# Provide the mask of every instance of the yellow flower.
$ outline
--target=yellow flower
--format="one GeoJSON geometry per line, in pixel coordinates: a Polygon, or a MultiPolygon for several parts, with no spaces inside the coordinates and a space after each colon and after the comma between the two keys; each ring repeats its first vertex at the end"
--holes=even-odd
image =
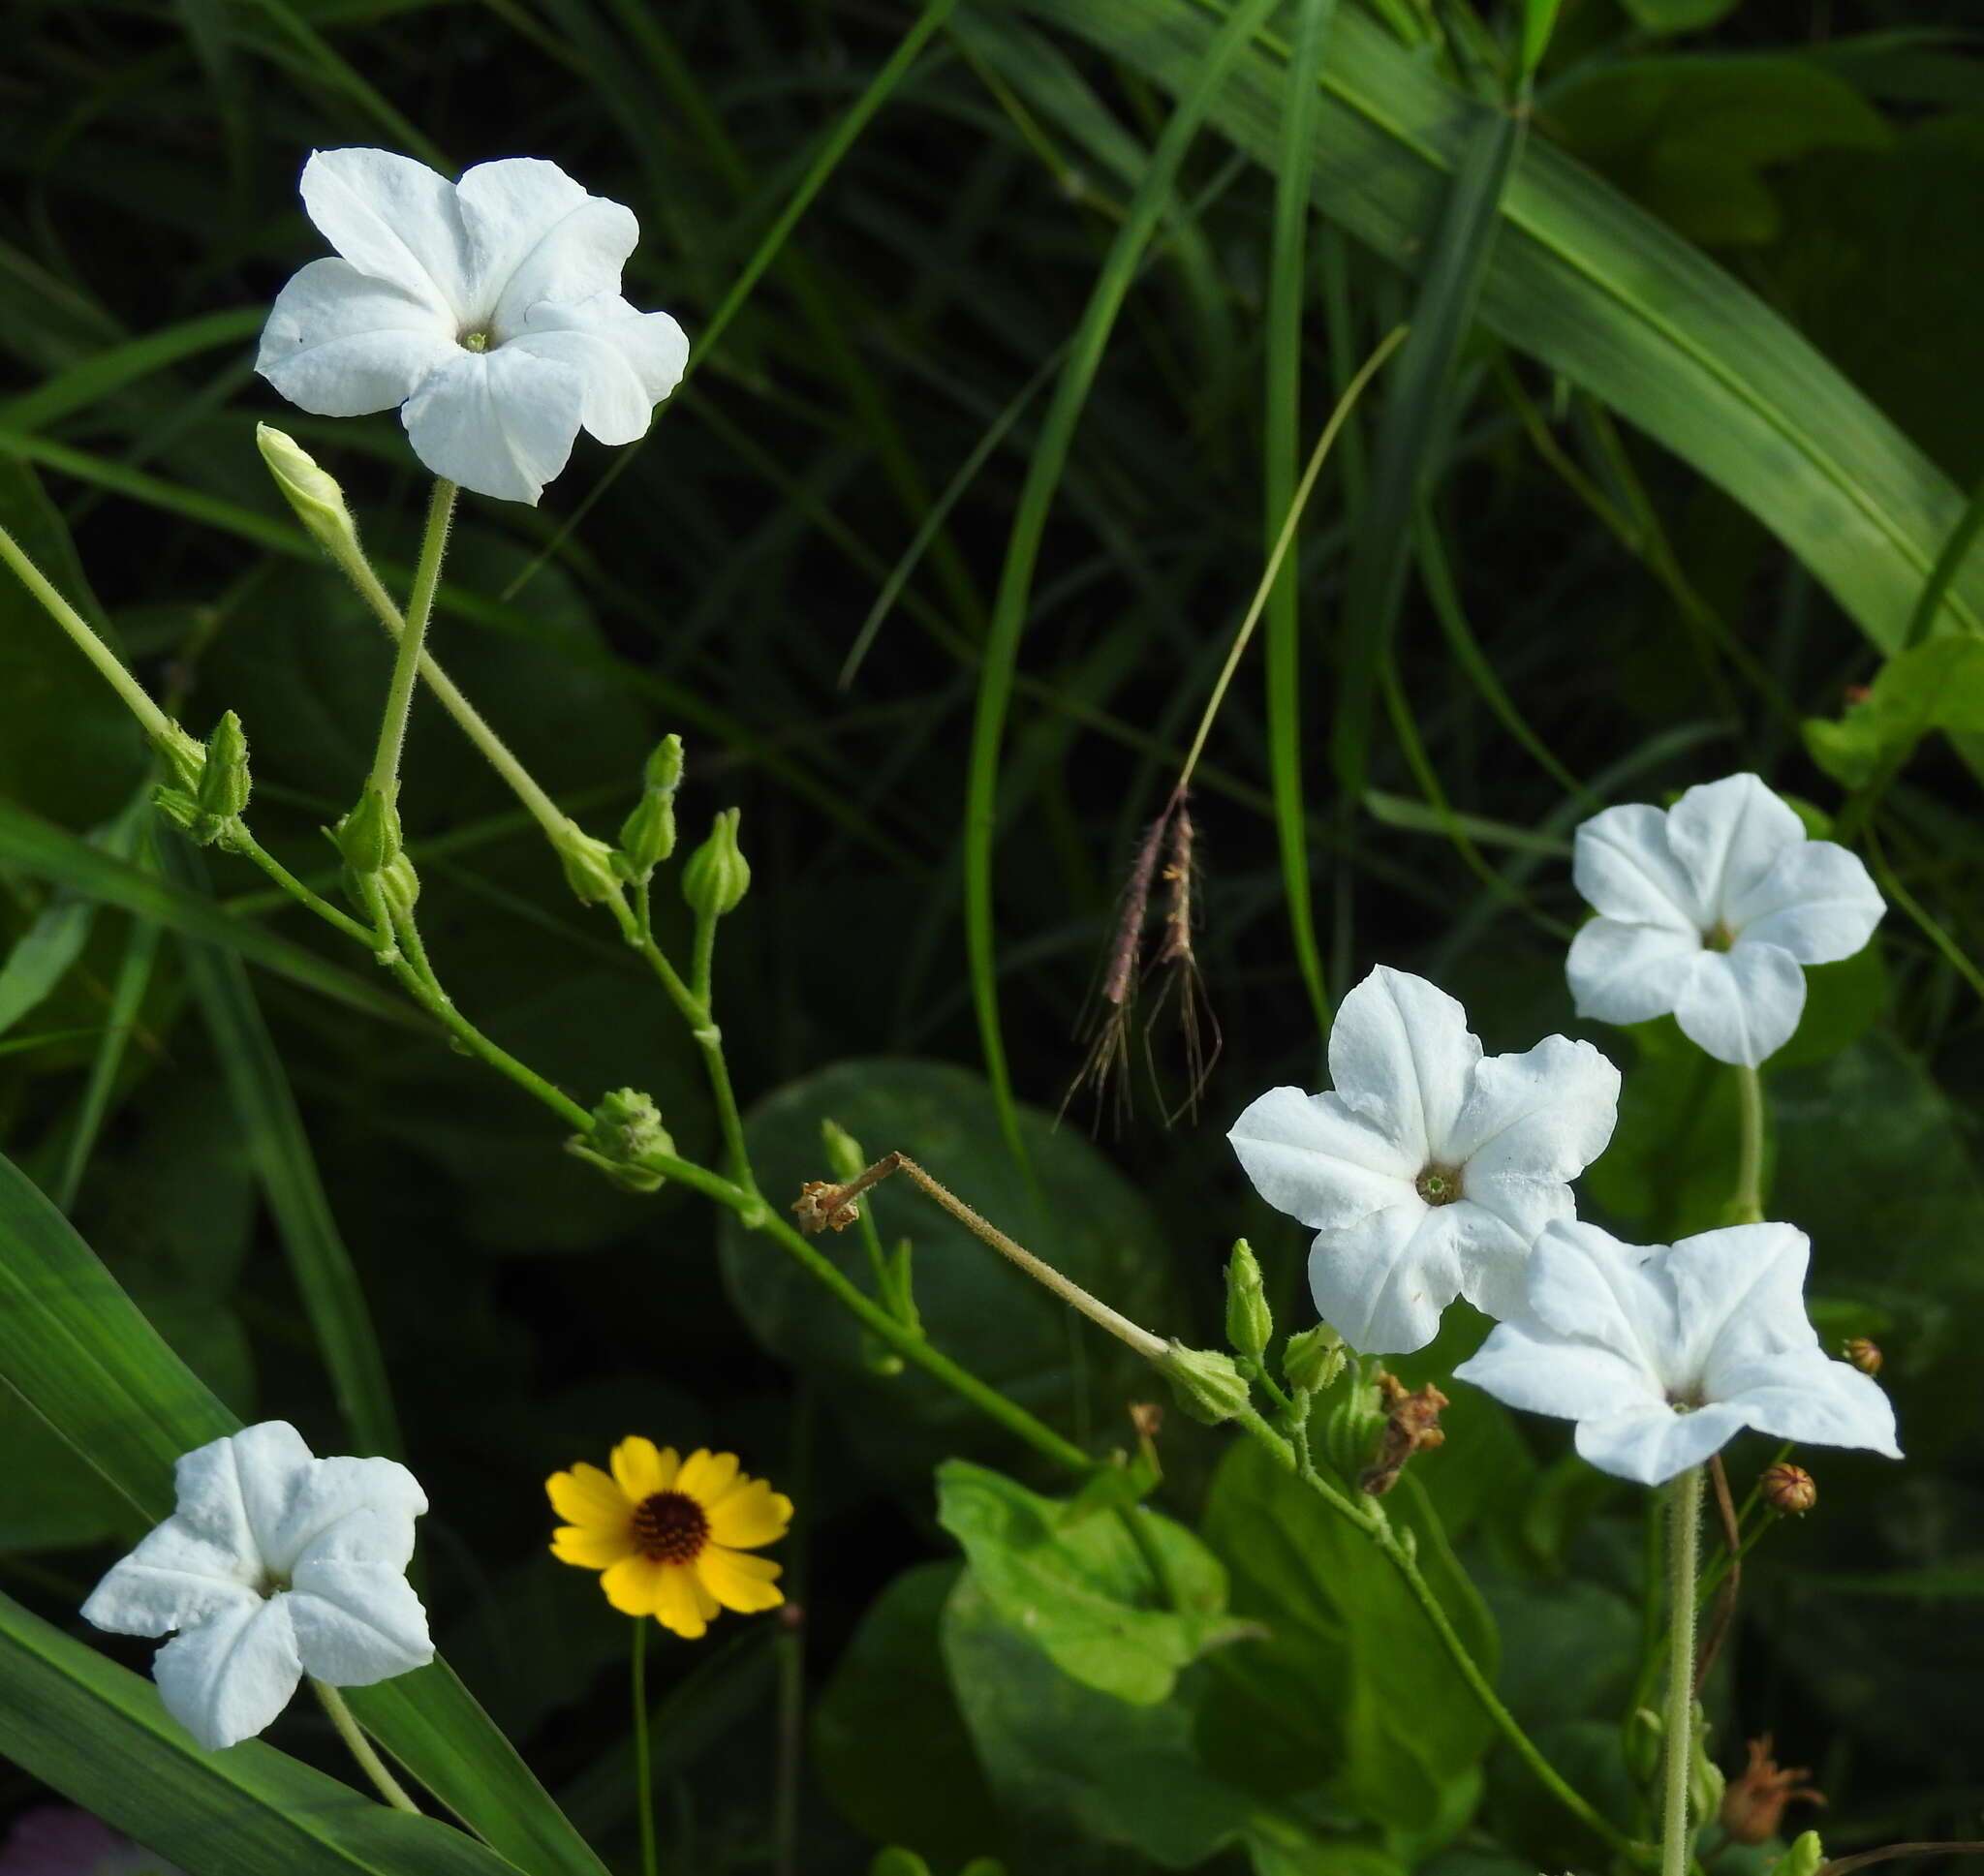
{"type": "Polygon", "coordinates": [[[698,1449],[684,1460],[642,1436],[621,1440],[610,1456],[611,1474],[582,1462],[549,1477],[545,1487],[555,1512],[569,1522],[554,1532],[550,1551],[561,1561],[603,1572],[602,1587],[614,1608],[634,1616],[653,1615],[667,1629],[691,1641],[699,1638],[721,1608],[748,1614],[774,1608],[785,1600],[775,1584],[781,1565],[744,1553],[785,1537],[792,1512],[790,1500],[742,1473],[736,1456],[698,1449]]]}

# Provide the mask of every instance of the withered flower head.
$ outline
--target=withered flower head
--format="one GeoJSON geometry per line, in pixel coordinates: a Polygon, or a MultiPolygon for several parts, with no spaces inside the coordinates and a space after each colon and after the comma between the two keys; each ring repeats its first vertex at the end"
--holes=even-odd
{"type": "Polygon", "coordinates": [[[1821,1793],[1799,1782],[1812,1775],[1808,1768],[1780,1768],[1771,1758],[1773,1736],[1767,1733],[1758,1739],[1748,1741],[1749,1764],[1742,1775],[1727,1785],[1720,1812],[1720,1821],[1732,1842],[1761,1844],[1779,1833],[1782,1812],[1789,1801],[1801,1800],[1823,1806],[1827,1800],[1821,1793]]]}
{"type": "Polygon", "coordinates": [[[1408,1391],[1394,1375],[1381,1370],[1377,1379],[1386,1405],[1386,1418],[1372,1463],[1358,1477],[1359,1490],[1371,1495],[1382,1495],[1392,1489],[1406,1464],[1415,1453],[1442,1445],[1444,1437],[1438,1416],[1450,1401],[1431,1383],[1416,1392],[1408,1391]]]}
{"type": "Polygon", "coordinates": [[[1794,1464],[1780,1461],[1766,1469],[1759,1482],[1764,1501],[1774,1510],[1782,1514],[1802,1516],[1816,1504],[1816,1483],[1808,1471],[1794,1464]]]}
{"type": "Polygon", "coordinates": [[[1878,1374],[1883,1363],[1883,1354],[1878,1345],[1867,1337],[1857,1337],[1846,1339],[1843,1345],[1842,1354],[1853,1366],[1869,1375],[1878,1374]]]}
{"type": "Polygon", "coordinates": [[[860,1218],[859,1205],[842,1198],[842,1185],[828,1182],[809,1181],[803,1184],[800,1197],[790,1205],[803,1234],[810,1236],[829,1227],[839,1233],[860,1218]]]}

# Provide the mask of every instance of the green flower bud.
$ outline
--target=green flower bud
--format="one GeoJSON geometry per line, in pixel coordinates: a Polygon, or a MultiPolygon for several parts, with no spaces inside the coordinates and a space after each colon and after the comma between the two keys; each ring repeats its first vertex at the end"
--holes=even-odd
{"type": "Polygon", "coordinates": [[[1333,1466],[1345,1479],[1356,1480],[1373,1460],[1386,1420],[1381,1392],[1374,1380],[1352,1388],[1332,1411],[1325,1424],[1324,1448],[1333,1466]]]}
{"type": "Polygon", "coordinates": [[[1289,1338],[1283,1351],[1283,1372],[1291,1389],[1316,1395],[1326,1391],[1343,1371],[1348,1362],[1348,1351],[1340,1335],[1324,1322],[1289,1338]]]}
{"type": "Polygon", "coordinates": [[[238,816],[247,806],[251,791],[247,742],[237,716],[231,710],[223,715],[208,740],[205,758],[194,797],[202,814],[225,821],[238,816]]]}
{"type": "Polygon", "coordinates": [[[616,872],[628,879],[639,881],[650,876],[655,868],[670,856],[677,842],[673,799],[653,790],[645,791],[621,825],[615,857],[616,872]]]}
{"type": "Polygon", "coordinates": [[[1814,1876],[1827,1859],[1818,1835],[1814,1830],[1807,1830],[1794,1840],[1773,1867],[1771,1876],[1814,1876]]]}
{"type": "Polygon", "coordinates": [[[1697,1701],[1693,1704],[1688,1774],[1689,1800],[1691,1816],[1704,1820],[1717,1818],[1721,1809],[1726,1786],[1725,1776],[1714,1763],[1707,1749],[1707,1728],[1701,1704],[1697,1701]]]}
{"type": "Polygon", "coordinates": [[[358,552],[356,530],[337,481],[288,435],[265,424],[257,424],[257,445],[278,486],[308,532],[336,559],[358,552]]]}
{"type": "Polygon", "coordinates": [[[1259,1361],[1273,1333],[1272,1315],[1266,1300],[1259,1266],[1246,1240],[1236,1241],[1226,1268],[1226,1296],[1225,1324],[1227,1338],[1232,1347],[1249,1360],[1259,1361]]]}
{"type": "Polygon", "coordinates": [[[733,809],[721,812],[714,820],[709,838],[688,859],[681,877],[684,899],[699,918],[721,917],[735,909],[745,896],[751,882],[751,870],[738,846],[737,832],[740,811],[733,809]]]}
{"type": "Polygon", "coordinates": [[[614,850],[604,842],[588,835],[574,821],[567,818],[553,839],[569,885],[582,904],[590,904],[613,898],[621,889],[621,878],[614,863],[614,850]]]}
{"type": "Polygon", "coordinates": [[[653,1193],[665,1183],[666,1173],[651,1162],[654,1155],[674,1156],[674,1144],[651,1096],[630,1088],[607,1093],[592,1112],[592,1123],[587,1133],[567,1140],[567,1151],[596,1166],[623,1188],[641,1194],[653,1193]]]}
{"type": "Polygon", "coordinates": [[[380,790],[368,787],[353,810],[339,820],[330,836],[349,868],[360,876],[381,873],[402,851],[402,830],[396,808],[380,790]]]}
{"type": "Polygon", "coordinates": [[[1252,1404],[1251,1387],[1231,1357],[1224,1352],[1190,1349],[1173,1339],[1166,1354],[1156,1364],[1170,1380],[1183,1409],[1194,1418],[1211,1426],[1234,1418],[1252,1404]]]}
{"type": "Polygon", "coordinates": [[[821,1124],[822,1142],[828,1167],[836,1181],[844,1184],[853,1179],[866,1169],[868,1162],[858,1142],[835,1122],[826,1118],[821,1124]]]}
{"type": "Polygon", "coordinates": [[[672,797],[679,786],[684,769],[684,747],[679,734],[670,733],[664,738],[647,759],[643,773],[643,785],[645,790],[672,797]]]}
{"type": "Polygon", "coordinates": [[[171,723],[167,733],[153,738],[153,746],[166,761],[175,784],[190,795],[197,790],[205,760],[205,747],[178,724],[171,723]]]}
{"type": "Polygon", "coordinates": [[[401,918],[411,916],[419,896],[420,882],[410,857],[403,851],[394,856],[375,876],[390,912],[401,918]]]}
{"type": "Polygon", "coordinates": [[[154,806],[183,830],[191,832],[202,818],[201,812],[193,795],[186,790],[161,784],[153,789],[151,798],[154,806]]]}

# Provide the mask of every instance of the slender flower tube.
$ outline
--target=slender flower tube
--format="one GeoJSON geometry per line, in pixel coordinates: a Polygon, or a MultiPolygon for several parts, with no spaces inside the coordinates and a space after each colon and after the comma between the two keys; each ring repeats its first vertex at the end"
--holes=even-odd
{"type": "Polygon", "coordinates": [[[1885,907],[1862,861],[1834,843],[1810,840],[1797,815],[1754,775],[1745,774],[1688,789],[1668,812],[1641,803],[1607,809],[1576,829],[1573,873],[1579,892],[1600,914],[1576,932],[1566,966],[1578,1013],[1624,1025],[1672,1013],[1685,1033],[1708,1054],[1725,1062],[1753,1068],[1791,1038],[1807,998],[1803,966],[1845,960],[1866,946],[1885,907]]]}
{"type": "Polygon", "coordinates": [[[1666,1246],[1629,1247],[1589,1223],[1553,1222],[1541,1236],[1529,1262],[1526,1302],[1455,1373],[1510,1405],[1575,1421],[1577,1452],[1599,1469],[1647,1485],[1658,1485],[1705,1461],[1746,1427],[1807,1444],[1858,1447],[1899,1459],[1893,1406],[1870,1375],[1824,1355],[1805,1310],[1802,1292],[1811,1248],[1805,1234],[1784,1223],[1744,1225],[1710,1231],[1666,1246]]]}
{"type": "Polygon", "coordinates": [[[404,1575],[414,1548],[414,1521],[428,1508],[423,1492],[404,1466],[381,1458],[314,1458],[294,1427],[279,1421],[263,1423],[190,1452],[176,1462],[176,1510],[108,1573],[82,1606],[82,1616],[100,1628],[133,1636],[179,1632],[154,1657],[154,1678],[167,1709],[209,1751],[262,1733],[286,1706],[305,1674],[333,1686],[366,1686],[424,1665],[434,1657],[424,1610],[404,1575]]]}
{"type": "Polygon", "coordinates": [[[1617,1069],[1591,1045],[1553,1035],[1524,1054],[1485,1058],[1459,1003],[1420,977],[1380,967],[1342,1000],[1328,1042],[1334,1091],[1311,1095],[1291,1086],[1272,1090],[1245,1109],[1228,1136],[1246,1171],[1266,1201],[1318,1231],[1308,1268],[1318,1311],[1353,1346],[1366,1353],[1409,1353],[1433,1339],[1442,1310],[1458,1294],[1498,1318],[1522,1306],[1525,1263],[1540,1230],[1574,1211],[1568,1183],[1603,1151],[1615,1125],[1620,1081],[1617,1069]]]}
{"type": "Polygon", "coordinates": [[[580,427],[604,444],[628,444],[646,433],[654,406],[673,390],[687,362],[688,340],[669,315],[638,312],[620,295],[621,271],[638,237],[636,217],[624,205],[589,195],[552,162],[516,157],[474,166],[454,183],[413,160],[379,149],[351,148],[312,153],[299,182],[306,212],[341,257],[309,262],[281,291],[264,332],[256,367],[289,401],[321,415],[356,415],[398,407],[416,455],[440,477],[484,495],[535,505],[544,484],[563,470],[580,427]]]}

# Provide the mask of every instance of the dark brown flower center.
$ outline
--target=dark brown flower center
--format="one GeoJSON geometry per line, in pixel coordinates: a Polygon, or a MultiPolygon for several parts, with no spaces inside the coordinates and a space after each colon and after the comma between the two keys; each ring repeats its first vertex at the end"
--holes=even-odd
{"type": "Polygon", "coordinates": [[[702,1507],[693,1498],[672,1491],[652,1494],[636,1507],[632,1522],[633,1535],[641,1552],[650,1559],[678,1564],[692,1563],[705,1546],[709,1536],[709,1524],[702,1507]]]}
{"type": "Polygon", "coordinates": [[[1703,933],[1703,941],[1706,948],[1713,951],[1726,952],[1733,948],[1737,938],[1725,922],[1720,920],[1703,933]]]}
{"type": "Polygon", "coordinates": [[[1416,1190],[1423,1201],[1430,1206],[1442,1206],[1456,1202],[1465,1195],[1461,1168],[1435,1163],[1427,1166],[1417,1180],[1416,1190]]]}

